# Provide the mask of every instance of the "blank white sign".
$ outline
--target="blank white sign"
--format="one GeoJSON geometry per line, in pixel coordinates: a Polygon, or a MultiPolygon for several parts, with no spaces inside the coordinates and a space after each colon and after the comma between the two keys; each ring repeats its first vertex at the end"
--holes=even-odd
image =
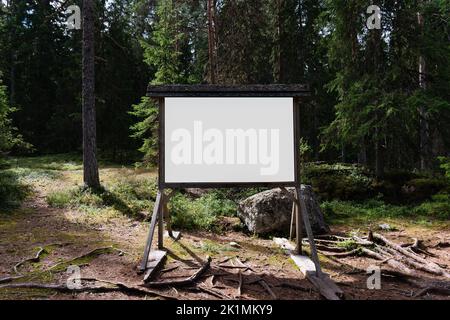
{"type": "Polygon", "coordinates": [[[294,129],[293,98],[238,98],[234,97],[226,98],[210,98],[204,97],[198,98],[184,97],[182,98],[165,98],[165,104],[164,139],[165,143],[164,158],[164,179],[166,184],[175,183],[256,183],[295,182],[294,129]]]}

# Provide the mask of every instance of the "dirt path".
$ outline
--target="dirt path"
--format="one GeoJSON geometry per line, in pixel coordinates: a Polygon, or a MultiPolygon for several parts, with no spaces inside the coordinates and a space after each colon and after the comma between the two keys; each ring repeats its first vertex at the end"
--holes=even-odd
{"type": "MultiPolygon", "coordinates": [[[[43,283],[65,283],[68,276],[64,270],[53,272],[42,272],[57,263],[78,256],[95,248],[111,246],[121,249],[124,253],[114,252],[87,258],[83,261],[77,261],[83,278],[96,278],[136,285],[140,285],[143,277],[136,273],[146,236],[148,224],[132,220],[124,216],[96,217],[88,213],[75,210],[50,208],[45,201],[47,191],[45,185],[40,187],[35,187],[36,193],[24,203],[21,208],[9,214],[0,214],[0,277],[15,275],[13,268],[19,261],[34,256],[40,247],[46,248],[47,252],[38,263],[26,263],[18,269],[19,273],[28,275],[25,279],[43,283]]],[[[205,232],[184,232],[181,240],[177,242],[167,239],[165,243],[169,256],[162,273],[158,275],[158,279],[177,279],[191,275],[199,267],[199,261],[209,255],[213,258],[211,268],[200,280],[201,285],[231,299],[272,299],[271,294],[257,281],[258,277],[264,279],[278,299],[321,299],[319,295],[288,258],[270,239],[261,239],[238,232],[229,231],[223,234],[213,234],[205,232]],[[250,269],[232,268],[242,262],[250,269]],[[230,245],[231,241],[239,243],[240,249],[230,245]],[[243,285],[239,294],[240,271],[243,285]]],[[[322,257],[323,268],[344,291],[346,299],[411,299],[418,289],[396,279],[382,279],[382,290],[367,290],[367,275],[354,270],[364,270],[371,265],[378,265],[377,261],[359,257],[351,257],[337,260],[322,257]]],[[[437,242],[450,242],[450,232],[443,230],[434,230],[415,228],[389,232],[386,236],[399,243],[409,243],[412,237],[421,238],[432,252],[440,256],[432,259],[443,267],[450,269],[450,248],[432,248],[437,242]]],[[[146,297],[114,293],[94,294],[90,293],[62,294],[45,290],[15,289],[0,289],[0,299],[140,299],[146,297]]],[[[160,292],[182,299],[218,299],[213,294],[193,288],[181,289],[168,288],[160,292]]],[[[450,299],[441,295],[425,295],[419,299],[450,299]]],[[[332,231],[343,234],[351,230],[340,227],[332,231]]],[[[63,182],[54,182],[52,188],[62,187],[63,182]]]]}

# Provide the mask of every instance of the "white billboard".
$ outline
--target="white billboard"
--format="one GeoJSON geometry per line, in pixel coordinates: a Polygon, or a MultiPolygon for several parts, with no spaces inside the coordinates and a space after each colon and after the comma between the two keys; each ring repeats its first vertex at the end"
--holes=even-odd
{"type": "Polygon", "coordinates": [[[194,97],[165,98],[163,127],[164,143],[162,175],[164,184],[213,184],[284,183],[294,182],[296,174],[295,155],[295,135],[293,98],[260,97],[228,97],[224,98],[194,97]]]}

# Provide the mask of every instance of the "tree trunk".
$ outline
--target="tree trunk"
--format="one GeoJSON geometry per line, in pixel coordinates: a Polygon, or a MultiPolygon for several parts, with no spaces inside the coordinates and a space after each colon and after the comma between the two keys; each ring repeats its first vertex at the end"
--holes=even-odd
{"type": "Polygon", "coordinates": [[[377,140],[376,144],[375,153],[375,171],[376,177],[381,180],[384,176],[384,170],[385,164],[384,160],[385,156],[384,151],[384,146],[383,146],[381,141],[377,140]]]}
{"type": "Polygon", "coordinates": [[[216,84],[216,68],[215,55],[216,57],[215,48],[216,44],[215,43],[215,25],[214,21],[215,13],[215,0],[208,0],[207,4],[208,18],[208,44],[209,66],[209,80],[210,84],[216,84]]]}
{"type": "MultiPolygon", "coordinates": [[[[420,135],[420,166],[421,170],[431,170],[431,142],[430,135],[429,118],[429,114],[427,110],[425,105],[421,105],[418,111],[419,115],[420,135]]],[[[426,81],[426,62],[424,57],[420,54],[419,61],[419,87],[423,90],[425,90],[427,86],[426,81]]],[[[424,20],[422,15],[419,11],[417,14],[419,28],[423,31],[424,24],[424,20]]]]}
{"type": "Polygon", "coordinates": [[[9,98],[10,102],[10,106],[14,107],[16,102],[15,95],[16,97],[16,66],[17,56],[14,38],[16,35],[16,25],[17,9],[17,5],[14,1],[10,1],[6,3],[9,8],[10,14],[9,20],[10,18],[9,25],[10,23],[9,43],[11,47],[10,58],[10,79],[9,90],[10,94],[9,98]]]}
{"type": "Polygon", "coordinates": [[[276,4],[277,8],[276,32],[277,36],[277,42],[276,46],[277,50],[276,54],[275,73],[275,80],[278,84],[283,82],[283,78],[282,53],[282,45],[281,41],[282,23],[281,19],[282,11],[281,13],[282,8],[282,4],[281,1],[283,0],[277,0],[276,4]]]}
{"type": "Polygon", "coordinates": [[[97,159],[96,158],[96,125],[95,102],[95,52],[94,47],[95,43],[94,34],[94,1],[90,0],[83,0],[83,39],[82,78],[82,109],[83,131],[83,159],[84,181],[85,185],[92,188],[96,188],[100,187],[97,159]]]}
{"type": "Polygon", "coordinates": [[[360,148],[358,155],[358,164],[366,166],[367,164],[367,155],[366,142],[364,137],[361,141],[360,148]]]}

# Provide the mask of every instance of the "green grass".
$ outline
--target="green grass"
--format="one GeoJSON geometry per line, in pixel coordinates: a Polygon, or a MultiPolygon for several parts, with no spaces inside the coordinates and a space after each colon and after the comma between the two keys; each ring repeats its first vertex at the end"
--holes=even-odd
{"type": "Polygon", "coordinates": [[[9,170],[0,170],[0,213],[3,211],[8,211],[19,206],[24,199],[31,193],[30,187],[21,181],[19,176],[16,173],[9,170]]]}
{"type": "Polygon", "coordinates": [[[153,201],[151,196],[154,192],[156,185],[155,181],[143,180],[139,183],[133,180],[124,179],[119,182],[111,184],[111,187],[99,190],[93,190],[88,188],[80,187],[52,192],[47,195],[46,200],[50,206],[60,208],[70,208],[77,209],[90,214],[101,214],[105,211],[110,211],[112,210],[125,215],[136,218],[142,218],[145,212],[150,212],[153,207],[153,201]]]}
{"type": "Polygon", "coordinates": [[[215,198],[214,195],[205,195],[198,199],[193,200],[181,194],[177,194],[170,201],[169,206],[172,216],[172,221],[174,225],[184,229],[194,229],[213,230],[215,227],[218,215],[230,214],[236,210],[235,204],[228,201],[215,198]]]}
{"type": "Polygon", "coordinates": [[[321,204],[321,208],[328,223],[333,224],[352,224],[376,222],[382,219],[400,219],[421,225],[431,225],[435,222],[448,222],[450,219],[450,197],[446,194],[440,194],[432,197],[432,199],[417,205],[396,205],[388,204],[380,200],[352,201],[342,201],[338,200],[326,201],[321,204]]]}

